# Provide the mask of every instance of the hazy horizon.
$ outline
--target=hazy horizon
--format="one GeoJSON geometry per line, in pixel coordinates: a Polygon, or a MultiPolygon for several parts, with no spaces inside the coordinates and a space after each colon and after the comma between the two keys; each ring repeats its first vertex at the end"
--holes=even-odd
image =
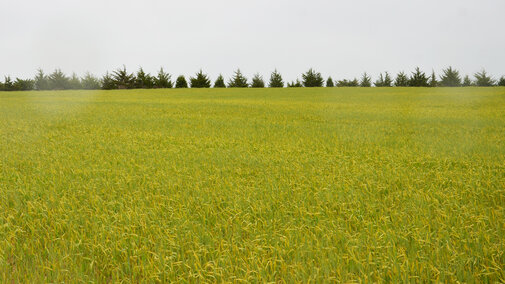
{"type": "Polygon", "coordinates": [[[322,73],[324,77],[339,79],[359,77],[365,71],[375,79],[380,72],[388,71],[393,75],[400,71],[410,72],[417,66],[429,74],[434,69],[438,76],[443,68],[452,66],[460,71],[462,75],[470,75],[485,68],[495,79],[505,75],[505,36],[503,36],[505,1],[494,0],[476,1],[397,1],[323,1],[240,1],[222,0],[213,2],[196,0],[172,3],[163,1],[72,1],[52,0],[43,2],[30,0],[3,3],[0,21],[0,31],[3,35],[0,47],[0,76],[27,78],[34,76],[39,67],[48,73],[59,67],[67,74],[74,72],[81,76],[88,71],[97,76],[125,65],[130,72],[136,72],[141,65],[146,72],[155,73],[161,66],[174,77],[181,75],[190,76],[201,69],[214,80],[220,72],[227,78],[239,67],[249,79],[256,72],[267,78],[272,70],[277,69],[287,81],[294,80],[311,67],[322,73]]]}

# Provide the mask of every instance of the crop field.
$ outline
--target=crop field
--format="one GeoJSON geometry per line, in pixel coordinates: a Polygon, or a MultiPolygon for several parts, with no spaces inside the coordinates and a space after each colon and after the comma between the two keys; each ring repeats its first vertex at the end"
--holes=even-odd
{"type": "Polygon", "coordinates": [[[505,88],[471,88],[338,88],[64,91],[0,93],[0,282],[206,282],[327,282],[382,281],[505,282],[505,88]]]}

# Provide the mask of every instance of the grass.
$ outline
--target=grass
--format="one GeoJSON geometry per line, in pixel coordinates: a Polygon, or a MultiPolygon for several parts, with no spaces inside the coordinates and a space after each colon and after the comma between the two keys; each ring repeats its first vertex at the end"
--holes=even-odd
{"type": "Polygon", "coordinates": [[[505,282],[505,88],[336,88],[302,89],[272,89],[83,91],[31,92],[0,93],[0,282],[232,282],[364,281],[369,282],[505,282]]]}

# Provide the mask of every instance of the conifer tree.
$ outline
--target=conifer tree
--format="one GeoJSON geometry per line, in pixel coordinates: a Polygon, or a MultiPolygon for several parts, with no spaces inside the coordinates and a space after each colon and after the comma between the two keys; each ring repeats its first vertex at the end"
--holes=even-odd
{"type": "Polygon", "coordinates": [[[323,87],[324,81],[323,76],[322,78],[321,73],[317,72],[311,68],[306,73],[302,74],[302,79],[304,88],[305,87],[323,87]]]}
{"type": "Polygon", "coordinates": [[[279,73],[276,68],[271,74],[269,83],[269,87],[272,88],[283,88],[284,86],[284,82],[282,77],[280,73],[279,73]]]}
{"type": "Polygon", "coordinates": [[[396,78],[395,81],[395,86],[398,87],[404,87],[409,86],[409,79],[407,75],[402,71],[403,72],[398,73],[396,78]]]}
{"type": "Polygon", "coordinates": [[[439,83],[436,78],[436,76],[434,70],[432,70],[432,74],[430,78],[429,85],[429,87],[437,87],[439,83]]]}
{"type": "Polygon", "coordinates": [[[494,85],[494,81],[491,77],[487,75],[487,73],[484,69],[480,72],[478,72],[474,74],[474,76],[476,80],[476,82],[475,82],[477,86],[485,87],[492,86],[494,85]]]}
{"type": "Polygon", "coordinates": [[[125,65],[124,67],[123,65],[123,69],[118,69],[112,73],[112,78],[116,89],[130,89],[135,87],[135,84],[136,80],[135,75],[127,73],[125,65]]]}
{"type": "Polygon", "coordinates": [[[463,80],[462,86],[465,87],[473,86],[474,84],[468,75],[466,75],[463,80]]]}
{"type": "Polygon", "coordinates": [[[207,75],[202,72],[204,71],[200,70],[201,71],[197,72],[195,77],[190,77],[190,82],[191,88],[210,88],[211,84],[211,82],[207,75]]]}
{"type": "Polygon", "coordinates": [[[102,78],[101,81],[102,89],[107,90],[117,89],[117,86],[112,76],[107,72],[102,78]]]}
{"type": "Polygon", "coordinates": [[[142,67],[141,66],[137,72],[135,80],[135,88],[145,89],[149,89],[154,87],[154,78],[149,74],[145,72],[144,71],[142,67]]]}
{"type": "Polygon", "coordinates": [[[327,81],[326,82],[326,87],[333,87],[335,86],[333,81],[331,77],[332,76],[328,77],[327,81]]]}
{"type": "Polygon", "coordinates": [[[303,85],[298,78],[296,81],[292,81],[292,82],[287,84],[287,87],[290,88],[298,88],[303,87],[303,85]]]}
{"type": "Polygon", "coordinates": [[[70,87],[70,78],[69,78],[59,69],[55,69],[55,71],[49,75],[49,88],[53,90],[62,90],[69,89],[70,87]]]}
{"type": "Polygon", "coordinates": [[[24,79],[16,78],[16,79],[13,84],[13,90],[20,91],[24,91],[33,90],[35,81],[30,79],[24,79]]]}
{"type": "Polygon", "coordinates": [[[224,83],[224,78],[221,73],[217,78],[214,84],[214,88],[226,88],[225,81],[224,83]]]}
{"type": "Polygon", "coordinates": [[[380,73],[379,78],[374,84],[377,87],[391,87],[393,82],[388,72],[385,72],[385,73],[384,77],[382,73],[380,73]]]}
{"type": "Polygon", "coordinates": [[[245,88],[249,87],[248,83],[247,82],[247,78],[244,76],[242,74],[239,68],[235,72],[234,76],[229,80],[228,85],[229,88],[245,88]]]}
{"type": "Polygon", "coordinates": [[[419,67],[416,67],[415,71],[411,73],[413,74],[412,75],[409,80],[408,86],[413,87],[428,87],[429,85],[429,79],[424,72],[421,71],[419,67]]]}
{"type": "Polygon", "coordinates": [[[449,67],[443,70],[443,74],[440,78],[440,80],[439,85],[443,87],[457,87],[461,86],[461,78],[458,71],[449,66],[449,67]]]}
{"type": "Polygon", "coordinates": [[[76,90],[77,89],[82,89],[82,84],[80,78],[74,73],[73,72],[72,76],[69,81],[69,88],[72,89],[76,90]]]}
{"type": "Polygon", "coordinates": [[[177,77],[175,85],[175,88],[188,88],[188,85],[186,80],[184,76],[182,75],[181,75],[177,77]]]}
{"type": "Polygon", "coordinates": [[[4,80],[3,87],[4,91],[14,91],[14,83],[10,77],[11,76],[4,76],[4,80]]]}
{"type": "Polygon", "coordinates": [[[88,90],[92,90],[99,89],[101,88],[101,84],[99,79],[95,77],[88,72],[87,72],[84,77],[81,78],[81,84],[83,89],[88,90]]]}
{"type": "Polygon", "coordinates": [[[47,76],[44,73],[42,69],[38,69],[34,80],[35,82],[35,86],[34,86],[36,90],[48,90],[49,88],[49,80],[47,76]]]}
{"type": "Polygon", "coordinates": [[[262,75],[261,77],[258,73],[254,75],[252,79],[251,88],[264,88],[265,86],[264,79],[263,81],[262,75]]]}
{"type": "Polygon", "coordinates": [[[505,76],[502,76],[499,80],[497,84],[499,86],[505,86],[505,76]]]}
{"type": "Polygon", "coordinates": [[[164,72],[163,68],[159,68],[161,69],[158,72],[157,77],[154,78],[154,87],[157,88],[172,88],[173,86],[171,79],[171,75],[167,73],[164,72]]]}
{"type": "Polygon", "coordinates": [[[371,87],[371,77],[365,72],[362,76],[360,84],[360,87],[371,87]]]}

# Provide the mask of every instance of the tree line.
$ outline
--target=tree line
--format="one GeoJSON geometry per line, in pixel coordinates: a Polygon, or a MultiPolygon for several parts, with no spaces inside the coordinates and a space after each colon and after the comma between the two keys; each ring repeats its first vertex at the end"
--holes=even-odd
{"type": "Polygon", "coordinates": [[[320,73],[311,68],[306,72],[302,74],[301,79],[289,82],[285,82],[281,74],[276,69],[272,72],[267,83],[260,74],[255,74],[250,81],[242,73],[240,69],[236,70],[231,78],[226,83],[223,76],[219,75],[214,82],[201,70],[187,79],[182,74],[172,81],[172,76],[161,68],[155,75],[148,74],[141,68],[135,73],[129,73],[124,66],[110,73],[108,71],[101,79],[88,73],[81,77],[74,74],[68,76],[58,69],[49,74],[45,74],[40,68],[33,79],[12,79],[8,76],[4,77],[4,82],[0,82],[0,91],[45,90],[63,90],[78,89],[91,90],[102,89],[106,90],[119,89],[182,88],[268,88],[322,87],[430,87],[505,86],[505,75],[497,80],[493,79],[485,70],[475,73],[471,79],[468,75],[462,77],[458,70],[451,67],[445,68],[440,76],[436,76],[434,71],[429,75],[417,68],[409,74],[400,71],[394,79],[388,72],[380,73],[377,79],[373,82],[371,76],[365,72],[358,81],[358,78],[351,79],[333,80],[330,76],[325,80],[320,73]]]}

